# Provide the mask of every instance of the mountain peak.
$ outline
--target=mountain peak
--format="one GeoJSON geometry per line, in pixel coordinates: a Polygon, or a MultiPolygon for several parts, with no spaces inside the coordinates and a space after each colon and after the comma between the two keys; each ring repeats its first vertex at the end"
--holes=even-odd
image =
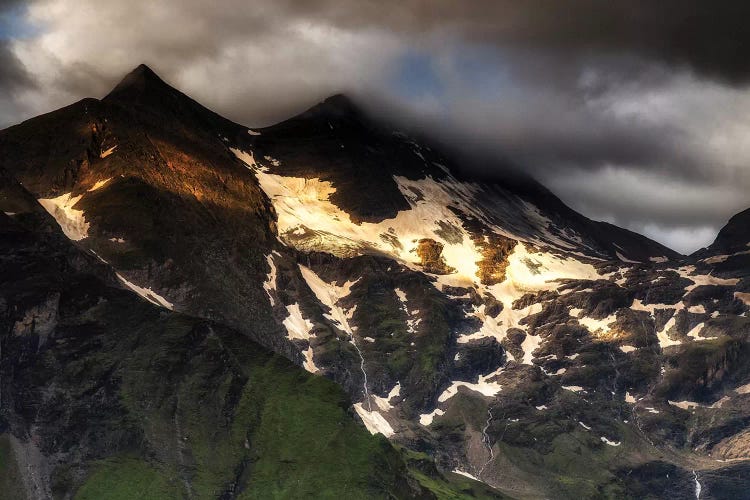
{"type": "Polygon", "coordinates": [[[348,96],[344,94],[336,94],[331,96],[314,106],[304,113],[305,115],[322,116],[338,118],[353,118],[360,117],[364,114],[361,108],[348,96]]]}
{"type": "Polygon", "coordinates": [[[164,91],[172,88],[166,83],[149,67],[145,64],[140,64],[122,79],[105,98],[122,94],[128,94],[135,93],[139,94],[164,91]]]}

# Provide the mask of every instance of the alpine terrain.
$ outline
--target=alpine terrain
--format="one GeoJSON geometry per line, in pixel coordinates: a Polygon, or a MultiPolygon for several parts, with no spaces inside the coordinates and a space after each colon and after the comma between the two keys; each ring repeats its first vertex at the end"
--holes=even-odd
{"type": "Polygon", "coordinates": [[[0,131],[0,497],[21,499],[470,498],[750,498],[750,209],[732,218],[710,247],[686,257],[638,234],[581,216],[531,178],[489,182],[471,178],[455,156],[371,117],[346,96],[337,95],[282,123],[252,130],[217,115],[171,87],[142,64],[102,99],[88,99],[0,131]]]}

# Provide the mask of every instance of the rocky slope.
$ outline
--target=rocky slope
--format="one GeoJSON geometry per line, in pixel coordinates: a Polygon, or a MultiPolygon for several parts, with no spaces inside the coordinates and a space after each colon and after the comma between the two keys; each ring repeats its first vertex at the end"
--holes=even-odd
{"type": "Polygon", "coordinates": [[[428,458],[392,447],[382,436],[372,436],[352,418],[347,397],[333,382],[311,375],[224,325],[174,312],[157,301],[153,292],[141,292],[149,300],[143,300],[101,259],[74,246],[34,198],[4,172],[0,170],[0,200],[19,211],[0,213],[0,442],[0,497],[9,499],[196,498],[292,498],[346,495],[353,497],[435,498],[438,491],[460,498],[496,496],[481,484],[454,475],[442,476],[428,458]]]}
{"type": "MultiPolygon", "coordinates": [[[[342,386],[353,402],[352,409],[368,430],[412,451],[427,454],[444,470],[471,476],[515,498],[636,498],[657,497],[704,498],[739,498],[747,490],[748,426],[750,419],[750,365],[747,361],[750,293],[747,211],[732,220],[711,247],[686,258],[638,234],[582,217],[533,180],[482,183],[463,175],[456,159],[370,118],[347,98],[337,95],[292,119],[257,131],[227,121],[162,82],[152,71],[142,65],[102,100],[89,99],[0,132],[0,166],[9,172],[7,184],[22,183],[0,199],[0,208],[12,222],[44,207],[71,242],[64,242],[97,268],[110,288],[119,284],[146,299],[129,319],[158,333],[164,317],[193,318],[198,339],[218,337],[222,346],[239,341],[230,357],[191,358],[191,370],[223,373],[233,364],[226,360],[258,348],[245,337],[342,386]]],[[[44,311],[57,299],[49,293],[12,325],[55,336],[59,328],[44,311]]],[[[392,461],[402,467],[378,484],[401,484],[388,492],[397,497],[422,494],[412,466],[416,457],[392,461]]],[[[217,377],[197,380],[190,374],[183,390],[195,402],[207,387],[224,387],[217,377]]],[[[155,395],[174,382],[159,379],[169,366],[141,366],[155,395]]],[[[205,424],[226,404],[218,400],[203,404],[193,421],[205,424]]],[[[148,346],[186,366],[179,343],[148,346]]],[[[268,370],[264,381],[271,387],[285,383],[284,370],[268,370]]],[[[75,384],[111,377],[108,373],[81,372],[75,384]]],[[[85,352],[106,358],[112,353],[95,343],[85,352]]],[[[210,498],[209,489],[197,491],[191,475],[186,492],[210,498]]],[[[159,446],[181,458],[185,444],[159,446]]],[[[13,440],[30,438],[11,425],[13,440]]],[[[37,381],[46,393],[58,382],[37,381]]],[[[108,363],[92,362],[88,369],[104,370],[108,363]]],[[[2,415],[28,424],[30,416],[2,415]]],[[[10,245],[8,255],[23,253],[23,247],[10,245]]],[[[98,320],[105,330],[116,316],[98,320]]],[[[306,425],[306,420],[289,418],[289,425],[306,425]]],[[[47,232],[58,231],[48,217],[47,232]]]]}

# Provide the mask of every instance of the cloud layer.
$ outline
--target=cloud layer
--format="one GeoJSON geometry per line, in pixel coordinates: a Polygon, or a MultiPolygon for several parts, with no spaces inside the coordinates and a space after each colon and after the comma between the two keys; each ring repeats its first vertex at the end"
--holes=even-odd
{"type": "Polygon", "coordinates": [[[593,218],[606,219],[648,235],[684,252],[708,244],[724,222],[734,213],[750,205],[750,91],[749,31],[743,26],[750,13],[748,2],[721,2],[721,7],[702,1],[567,0],[402,1],[260,0],[250,3],[241,0],[160,2],[144,0],[33,0],[30,4],[4,0],[0,4],[0,127],[85,97],[104,95],[128,70],[145,61],[167,80],[215,110],[247,125],[265,125],[286,117],[331,94],[349,91],[377,110],[468,149],[501,156],[537,177],[568,203],[593,218]]]}

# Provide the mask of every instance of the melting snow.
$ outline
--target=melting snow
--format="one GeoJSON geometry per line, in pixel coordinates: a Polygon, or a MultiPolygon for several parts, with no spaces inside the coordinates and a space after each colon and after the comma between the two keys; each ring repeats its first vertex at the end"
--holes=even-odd
{"type": "Polygon", "coordinates": [[[313,323],[303,317],[298,303],[294,304],[288,305],[286,307],[288,314],[287,318],[284,319],[282,323],[285,327],[288,333],[287,338],[291,339],[308,340],[311,338],[311,330],[313,327],[313,323]]]}
{"type": "Polygon", "coordinates": [[[410,333],[417,333],[417,327],[421,321],[421,319],[415,317],[419,312],[419,310],[410,311],[407,306],[408,301],[406,293],[402,290],[396,287],[395,292],[398,298],[401,303],[401,307],[404,312],[407,316],[407,331],[410,333]]]}
{"type": "Polygon", "coordinates": [[[432,423],[435,416],[440,416],[444,415],[444,411],[438,408],[437,408],[430,413],[425,414],[421,414],[419,418],[420,424],[424,426],[430,426],[432,423]]]}
{"type": "Polygon", "coordinates": [[[267,294],[270,302],[271,306],[275,306],[275,300],[271,292],[276,290],[277,269],[273,258],[273,254],[274,252],[266,257],[267,262],[270,268],[267,278],[263,284],[263,287],[267,294]]]}
{"type": "Polygon", "coordinates": [[[480,481],[476,477],[467,472],[459,470],[460,469],[455,469],[453,472],[460,475],[467,477],[476,481],[480,481]]]}
{"type": "Polygon", "coordinates": [[[619,441],[617,442],[611,441],[605,437],[603,436],[599,438],[601,439],[601,441],[610,446],[616,447],[621,445],[621,442],[619,441]]]}
{"type": "Polygon", "coordinates": [[[304,369],[311,373],[315,373],[319,371],[319,368],[314,364],[313,357],[313,350],[311,346],[307,346],[309,348],[302,352],[305,358],[303,365],[304,369]]]}
{"type": "Polygon", "coordinates": [[[563,389],[574,392],[578,393],[579,392],[585,392],[585,390],[583,387],[579,386],[561,386],[563,389]]]}
{"type": "Polygon", "coordinates": [[[394,407],[390,404],[391,399],[398,397],[400,394],[400,383],[397,383],[391,390],[388,395],[384,398],[375,395],[371,396],[380,410],[387,412],[394,407]]]}
{"type": "Polygon", "coordinates": [[[247,132],[249,135],[254,136],[260,136],[261,134],[262,133],[249,129],[248,128],[247,132]]]}
{"type": "Polygon", "coordinates": [[[706,275],[696,275],[690,274],[695,271],[695,266],[684,266],[677,269],[678,274],[683,277],[693,281],[693,284],[685,287],[685,292],[689,292],[698,287],[699,286],[734,286],[740,281],[739,278],[733,278],[727,279],[715,277],[710,274],[706,275]]]}
{"type": "Polygon", "coordinates": [[[100,158],[105,158],[112,154],[116,149],[117,147],[117,145],[115,145],[100,153],[100,158]]]}
{"type": "Polygon", "coordinates": [[[524,352],[522,363],[531,365],[533,360],[533,352],[540,346],[542,338],[539,336],[533,336],[527,333],[527,334],[522,343],[521,347],[524,352]]]}
{"type": "Polygon", "coordinates": [[[161,296],[157,294],[149,288],[143,288],[129,281],[117,272],[116,276],[129,288],[153,304],[171,310],[175,307],[171,303],[161,296]]]}
{"type": "Polygon", "coordinates": [[[633,260],[627,258],[622,254],[620,252],[616,252],[616,256],[622,261],[628,263],[630,263],[637,264],[641,262],[633,260]]]}
{"type": "Polygon", "coordinates": [[[584,326],[592,333],[596,333],[600,332],[604,334],[608,333],[610,330],[609,326],[616,321],[616,313],[614,313],[609,316],[603,319],[599,320],[592,318],[588,317],[578,318],[577,322],[584,326]]]}
{"type": "Polygon", "coordinates": [[[470,390],[481,394],[488,397],[493,397],[502,390],[502,385],[496,382],[489,382],[489,379],[493,378],[501,372],[502,368],[498,369],[498,370],[487,375],[479,375],[477,383],[473,383],[462,381],[453,381],[450,387],[447,388],[438,398],[438,402],[444,402],[456,395],[458,392],[459,387],[465,387],[470,390]]]}
{"type": "Polygon", "coordinates": [[[356,282],[348,281],[342,286],[327,283],[320,278],[314,271],[300,264],[299,268],[304,279],[319,301],[330,309],[330,312],[324,314],[325,317],[334,322],[344,331],[352,336],[355,328],[350,326],[349,322],[354,312],[354,308],[345,311],[343,308],[337,305],[338,301],[349,295],[351,288],[356,282]]]}
{"type": "Polygon", "coordinates": [[[77,241],[84,239],[88,236],[89,225],[86,221],[82,210],[76,210],[73,208],[81,199],[82,195],[71,197],[71,193],[67,193],[55,198],[45,199],[38,199],[39,203],[53,216],[60,226],[63,232],[70,240],[77,241]]]}
{"type": "MultiPolygon", "coordinates": [[[[482,253],[452,208],[456,208],[483,221],[487,218],[475,205],[474,200],[479,187],[473,184],[460,182],[451,177],[437,181],[429,177],[417,181],[394,175],[395,182],[412,208],[399,212],[394,218],[375,223],[354,223],[349,215],[331,202],[329,197],[337,191],[330,182],[314,178],[308,179],[271,174],[256,163],[252,154],[233,148],[233,153],[255,173],[262,188],[272,201],[277,212],[279,232],[282,238],[293,245],[297,242],[304,247],[306,239],[300,240],[299,233],[313,232],[316,249],[332,252],[361,253],[367,249],[378,249],[413,267],[420,263],[416,253],[417,243],[420,239],[429,238],[443,243],[443,256],[448,266],[457,269],[452,278],[462,278],[470,283],[476,281],[477,262],[483,260],[482,253]],[[447,224],[454,228],[461,237],[445,239],[439,229],[447,224]]],[[[532,254],[518,247],[514,253],[516,259],[535,262],[533,270],[524,265],[518,266],[512,279],[527,289],[548,289],[556,286],[549,281],[562,278],[597,279],[598,275],[592,266],[571,258],[564,258],[545,253],[532,254]]],[[[542,228],[552,223],[532,205],[527,204],[526,217],[528,221],[542,228]]],[[[493,226],[497,234],[505,234],[501,229],[493,226]]]]}
{"type": "Polygon", "coordinates": [[[106,179],[97,181],[94,185],[87,190],[88,192],[92,192],[97,190],[99,189],[108,183],[111,179],[112,178],[108,178],[106,179]]]}
{"type": "Polygon", "coordinates": [[[387,420],[377,411],[369,411],[365,409],[361,403],[355,403],[354,406],[355,410],[362,420],[365,426],[373,435],[379,433],[383,434],[386,438],[391,436],[395,433],[387,420]]]}
{"type": "Polygon", "coordinates": [[[738,292],[734,292],[734,297],[739,300],[743,302],[745,305],[750,306],[750,293],[738,292]]]}

